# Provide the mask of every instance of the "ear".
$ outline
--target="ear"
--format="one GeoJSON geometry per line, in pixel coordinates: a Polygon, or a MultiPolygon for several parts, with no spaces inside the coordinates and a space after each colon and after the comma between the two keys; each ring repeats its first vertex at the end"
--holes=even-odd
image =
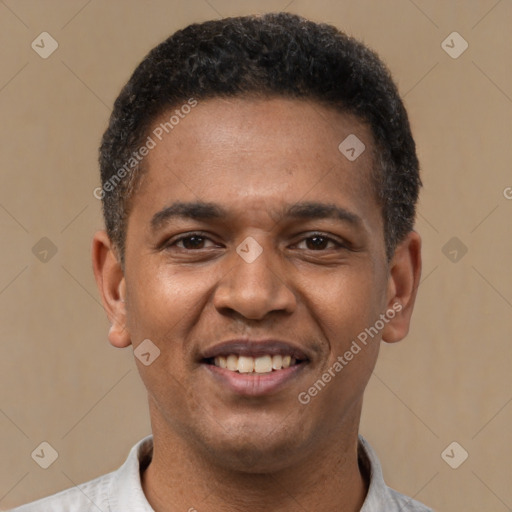
{"type": "Polygon", "coordinates": [[[391,343],[402,340],[408,333],[412,314],[421,274],[421,238],[417,232],[411,231],[407,236],[397,247],[390,265],[387,298],[387,315],[389,319],[382,332],[382,340],[391,343]]]}
{"type": "Polygon", "coordinates": [[[92,248],[92,260],[94,273],[97,285],[101,295],[102,302],[110,322],[112,324],[109,333],[108,338],[111,344],[116,347],[121,348],[129,346],[131,343],[130,335],[126,327],[126,307],[125,302],[126,292],[125,277],[115,249],[106,232],[102,230],[97,232],[93,237],[92,248]]]}

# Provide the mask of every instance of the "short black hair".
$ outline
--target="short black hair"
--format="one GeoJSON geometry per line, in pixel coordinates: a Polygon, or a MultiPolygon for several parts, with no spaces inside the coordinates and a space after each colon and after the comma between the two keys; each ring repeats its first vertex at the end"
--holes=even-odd
{"type": "Polygon", "coordinates": [[[209,98],[253,95],[314,100],[328,106],[354,115],[370,127],[375,142],[373,167],[371,181],[382,212],[387,259],[391,258],[398,243],[413,229],[416,204],[421,183],[417,155],[406,111],[389,71],[377,54],[360,42],[328,24],[316,23],[294,14],[284,13],[234,17],[194,24],[176,32],[149,52],[137,68],[117,98],[100,147],[101,194],[106,230],[124,267],[127,222],[132,198],[143,171],[138,150],[144,142],[155,119],[175,106],[209,98]]]}

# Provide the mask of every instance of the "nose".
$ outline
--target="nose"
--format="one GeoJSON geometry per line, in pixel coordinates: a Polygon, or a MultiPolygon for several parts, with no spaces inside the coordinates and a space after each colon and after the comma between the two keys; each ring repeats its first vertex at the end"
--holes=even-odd
{"type": "Polygon", "coordinates": [[[279,311],[289,314],[293,312],[296,306],[296,297],[292,291],[286,283],[286,276],[282,263],[278,261],[278,255],[272,253],[271,249],[266,248],[254,261],[246,261],[235,252],[230,260],[231,268],[226,272],[216,288],[213,299],[214,305],[219,312],[234,311],[248,319],[255,320],[260,320],[270,313],[279,311]]]}

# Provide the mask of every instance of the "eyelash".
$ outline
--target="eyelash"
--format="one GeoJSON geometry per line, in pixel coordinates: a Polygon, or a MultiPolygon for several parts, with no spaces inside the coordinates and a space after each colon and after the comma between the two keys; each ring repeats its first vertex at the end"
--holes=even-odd
{"type": "MultiPolygon", "coordinates": [[[[170,242],[165,244],[163,248],[168,249],[174,246],[180,242],[187,239],[194,237],[198,237],[212,241],[210,237],[206,233],[200,232],[192,232],[185,235],[181,236],[170,242]]],[[[335,244],[337,249],[344,249],[348,248],[347,245],[335,239],[320,232],[312,232],[309,236],[302,238],[298,243],[317,237],[322,238],[326,240],[335,244]]],[[[202,249],[188,249],[181,247],[179,249],[187,251],[198,251],[202,249]]],[[[316,252],[322,252],[328,249],[320,249],[318,250],[310,249],[311,251],[316,252]]]]}

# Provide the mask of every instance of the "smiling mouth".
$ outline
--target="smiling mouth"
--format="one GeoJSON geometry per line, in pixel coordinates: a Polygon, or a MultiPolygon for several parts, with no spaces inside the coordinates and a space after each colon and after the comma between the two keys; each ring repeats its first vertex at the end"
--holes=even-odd
{"type": "Polygon", "coordinates": [[[218,356],[204,360],[205,363],[211,365],[228,370],[235,373],[246,374],[266,374],[274,372],[278,372],[291,367],[296,366],[307,361],[297,359],[288,354],[284,355],[280,354],[272,354],[260,355],[256,357],[233,354],[225,356],[218,356]]]}

